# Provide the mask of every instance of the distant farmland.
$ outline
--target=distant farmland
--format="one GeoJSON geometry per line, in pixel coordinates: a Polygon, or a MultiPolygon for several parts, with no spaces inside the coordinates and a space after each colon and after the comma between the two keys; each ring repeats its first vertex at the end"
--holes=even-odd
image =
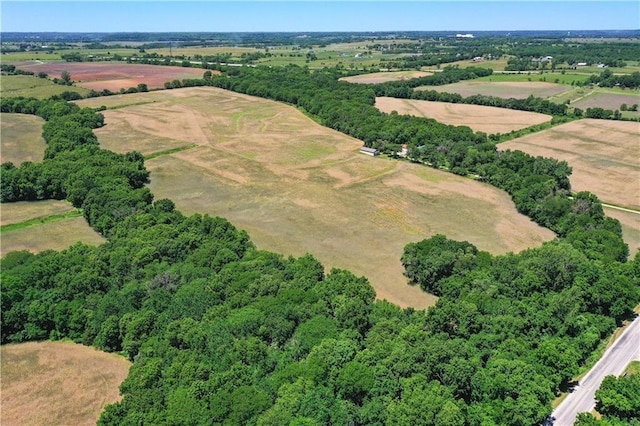
{"type": "Polygon", "coordinates": [[[33,115],[6,113],[0,114],[0,130],[1,134],[0,143],[0,163],[11,162],[17,166],[24,161],[42,161],[46,145],[45,140],[41,137],[44,120],[39,117],[33,115]]]}
{"type": "Polygon", "coordinates": [[[3,345],[0,350],[2,384],[0,421],[1,425],[43,425],[47,424],[70,425],[95,425],[105,405],[119,400],[119,385],[127,375],[131,364],[124,358],[115,354],[108,354],[92,348],[68,342],[31,342],[27,343],[3,345]]]}
{"type": "MultiPolygon", "coordinates": [[[[311,253],[328,267],[346,268],[369,278],[379,297],[403,306],[422,308],[433,304],[434,298],[406,284],[400,259],[404,245],[441,232],[457,240],[468,240],[482,249],[497,253],[521,250],[554,238],[552,232],[538,226],[517,212],[507,194],[487,185],[417,165],[380,158],[372,158],[357,153],[362,142],[319,125],[294,108],[279,103],[213,88],[192,88],[109,97],[109,105],[132,105],[127,107],[104,111],[107,125],[95,131],[104,148],[119,152],[135,149],[152,158],[145,163],[151,172],[151,189],[158,198],[170,198],[186,214],[198,212],[225,217],[237,226],[247,230],[258,247],[292,255],[311,253]]],[[[107,98],[79,101],[82,106],[98,106],[107,98]]]]}
{"type": "Polygon", "coordinates": [[[458,104],[386,97],[377,97],[375,106],[382,112],[389,113],[393,111],[414,116],[431,118],[446,124],[458,126],[467,126],[476,131],[484,132],[488,134],[497,133],[506,133],[550,121],[552,117],[548,115],[530,112],[512,110],[503,108],[464,104],[458,104]]]}
{"type": "Polygon", "coordinates": [[[340,78],[341,81],[346,81],[351,83],[364,84],[377,84],[392,81],[400,81],[415,78],[433,75],[431,72],[417,71],[399,71],[395,72],[382,72],[358,75],[354,76],[340,78]]]}
{"type": "Polygon", "coordinates": [[[33,63],[24,63],[17,66],[18,68],[36,73],[45,72],[52,78],[61,76],[62,71],[68,71],[75,82],[82,87],[99,91],[106,89],[114,92],[136,86],[142,83],[147,84],[148,88],[163,88],[165,82],[177,79],[181,80],[187,78],[201,78],[205,70],[198,68],[171,66],[161,66],[141,64],[133,64],[113,62],[69,62],[39,63],[34,61],[33,63]]]}
{"type": "Polygon", "coordinates": [[[472,80],[439,86],[420,86],[414,90],[434,90],[438,92],[457,93],[464,97],[467,97],[478,94],[503,98],[509,98],[524,99],[532,95],[536,97],[547,98],[571,90],[565,85],[543,82],[492,82],[472,80]]]}

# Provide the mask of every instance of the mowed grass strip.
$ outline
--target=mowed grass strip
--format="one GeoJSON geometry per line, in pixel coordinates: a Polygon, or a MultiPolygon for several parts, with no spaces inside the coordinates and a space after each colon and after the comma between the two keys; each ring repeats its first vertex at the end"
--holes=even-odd
{"type": "Polygon", "coordinates": [[[46,144],[41,135],[44,122],[42,118],[32,115],[9,113],[0,113],[0,163],[11,162],[17,166],[24,161],[28,161],[37,162],[43,159],[46,144]]]}
{"type": "Polygon", "coordinates": [[[68,342],[31,342],[19,344],[3,345],[0,349],[2,383],[0,421],[1,425],[43,425],[47,424],[68,425],[95,425],[105,405],[119,400],[119,385],[127,375],[131,364],[124,358],[118,355],[105,353],[92,348],[68,342]]]}
{"type": "Polygon", "coordinates": [[[93,230],[79,212],[69,202],[53,200],[42,201],[7,203],[0,204],[0,254],[3,255],[10,251],[27,250],[36,253],[49,249],[62,250],[77,242],[81,242],[92,245],[100,245],[106,240],[93,230]]]}
{"type": "Polygon", "coordinates": [[[78,217],[82,216],[82,210],[77,210],[66,213],[57,214],[45,217],[32,219],[27,221],[5,225],[0,226],[0,231],[4,236],[8,232],[43,224],[71,218],[78,217]]]}
{"type": "Polygon", "coordinates": [[[456,126],[467,126],[477,132],[484,132],[488,134],[501,133],[508,133],[512,131],[551,121],[552,117],[544,114],[478,105],[458,104],[387,97],[377,97],[375,105],[380,111],[387,113],[395,111],[399,114],[406,114],[421,117],[431,118],[443,123],[456,126]]]}
{"type": "Polygon", "coordinates": [[[0,226],[4,227],[10,224],[14,224],[26,222],[36,219],[44,218],[54,215],[65,214],[76,210],[69,202],[58,200],[45,200],[41,201],[24,201],[9,203],[0,203],[0,226]]]}
{"type": "Polygon", "coordinates": [[[328,267],[346,268],[369,278],[379,297],[405,307],[425,308],[433,304],[436,298],[407,283],[400,260],[405,244],[440,233],[459,240],[468,240],[482,249],[497,253],[521,250],[554,238],[554,234],[519,214],[507,194],[488,185],[414,164],[358,154],[362,142],[319,125],[296,109],[283,104],[214,88],[202,87],[136,94],[136,102],[146,99],[157,102],[104,112],[107,125],[95,131],[102,146],[117,152],[136,150],[146,155],[159,151],[160,144],[166,150],[196,144],[194,148],[152,158],[145,163],[151,174],[150,188],[157,198],[171,198],[185,214],[204,213],[227,218],[238,227],[246,230],[259,248],[296,256],[311,253],[328,267]]]}

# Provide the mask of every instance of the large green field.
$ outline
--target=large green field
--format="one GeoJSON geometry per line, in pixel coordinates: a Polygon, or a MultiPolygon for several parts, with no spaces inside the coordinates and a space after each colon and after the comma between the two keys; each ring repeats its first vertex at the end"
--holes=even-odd
{"type": "Polygon", "coordinates": [[[522,250],[553,238],[553,233],[536,225],[518,213],[507,194],[490,186],[415,164],[358,154],[362,142],[321,126],[290,106],[213,88],[191,88],[79,101],[82,106],[97,106],[107,102],[111,108],[119,103],[132,106],[104,111],[107,125],[95,131],[104,148],[118,152],[137,150],[146,155],[183,148],[177,152],[148,159],[146,164],[151,173],[151,189],[157,198],[171,198],[184,213],[205,213],[225,217],[237,226],[247,230],[258,247],[293,255],[312,253],[328,267],[346,268],[369,278],[378,295],[402,306],[425,307],[433,303],[434,298],[406,284],[400,259],[405,244],[442,232],[451,238],[470,241],[482,249],[497,253],[522,250]]]}
{"type": "Polygon", "coordinates": [[[47,79],[39,78],[34,76],[22,75],[3,75],[0,79],[0,97],[32,97],[40,99],[48,98],[54,95],[59,95],[66,91],[70,91],[78,93],[83,96],[90,92],[87,89],[75,86],[70,86],[58,85],[47,79]]]}

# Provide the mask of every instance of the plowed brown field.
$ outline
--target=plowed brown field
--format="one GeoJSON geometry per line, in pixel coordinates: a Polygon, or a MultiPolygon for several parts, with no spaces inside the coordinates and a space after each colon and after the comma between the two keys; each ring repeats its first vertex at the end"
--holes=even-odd
{"type": "Polygon", "coordinates": [[[67,71],[71,74],[71,78],[80,86],[99,91],[106,89],[116,92],[120,90],[135,87],[141,83],[147,84],[148,88],[163,88],[165,82],[177,79],[181,80],[187,78],[201,78],[205,70],[198,68],[194,68],[171,66],[161,66],[142,64],[133,64],[114,62],[70,62],[40,63],[35,62],[23,64],[17,68],[37,73],[44,72],[52,78],[56,77],[60,78],[62,71],[67,71]]]}

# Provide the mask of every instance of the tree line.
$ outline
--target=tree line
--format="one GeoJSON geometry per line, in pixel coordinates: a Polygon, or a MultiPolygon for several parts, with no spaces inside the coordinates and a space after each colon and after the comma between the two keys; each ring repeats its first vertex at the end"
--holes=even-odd
{"type": "MultiPolygon", "coordinates": [[[[36,255],[25,252],[8,253],[2,260],[2,343],[65,338],[124,354],[135,362],[121,389],[123,400],[107,407],[98,424],[338,424],[537,425],[548,415],[553,394],[567,384],[587,357],[639,301],[640,255],[628,262],[616,223],[603,217],[601,204],[589,193],[579,194],[574,202],[560,197],[547,200],[560,214],[566,237],[516,255],[492,256],[465,242],[454,242],[441,235],[406,247],[402,260],[410,281],[442,297],[428,312],[399,308],[385,301],[375,301],[375,293],[366,279],[338,269],[329,272],[309,254],[296,259],[256,249],[246,234],[220,218],[182,215],[170,200],[156,200],[144,185],[149,177],[140,153],[118,154],[100,149],[90,131],[103,123],[102,115],[61,100],[1,99],[0,111],[36,114],[47,120],[43,133],[48,146],[42,163],[2,164],[3,202],[62,197],[81,207],[90,224],[109,239],[99,248],[78,244],[60,252],[48,251],[36,255]]],[[[358,129],[359,109],[371,100],[371,90],[341,83],[319,74],[316,87],[304,72],[286,87],[324,90],[319,100],[306,91],[290,91],[323,119],[358,129]]],[[[516,187],[568,187],[567,167],[549,159],[535,160],[519,152],[497,159],[506,184],[516,187]]],[[[278,96],[264,74],[255,82],[232,77],[228,80],[278,96]]],[[[456,133],[456,129],[421,120],[431,130],[456,133]]],[[[460,141],[479,137],[464,129],[460,141]]]]}

